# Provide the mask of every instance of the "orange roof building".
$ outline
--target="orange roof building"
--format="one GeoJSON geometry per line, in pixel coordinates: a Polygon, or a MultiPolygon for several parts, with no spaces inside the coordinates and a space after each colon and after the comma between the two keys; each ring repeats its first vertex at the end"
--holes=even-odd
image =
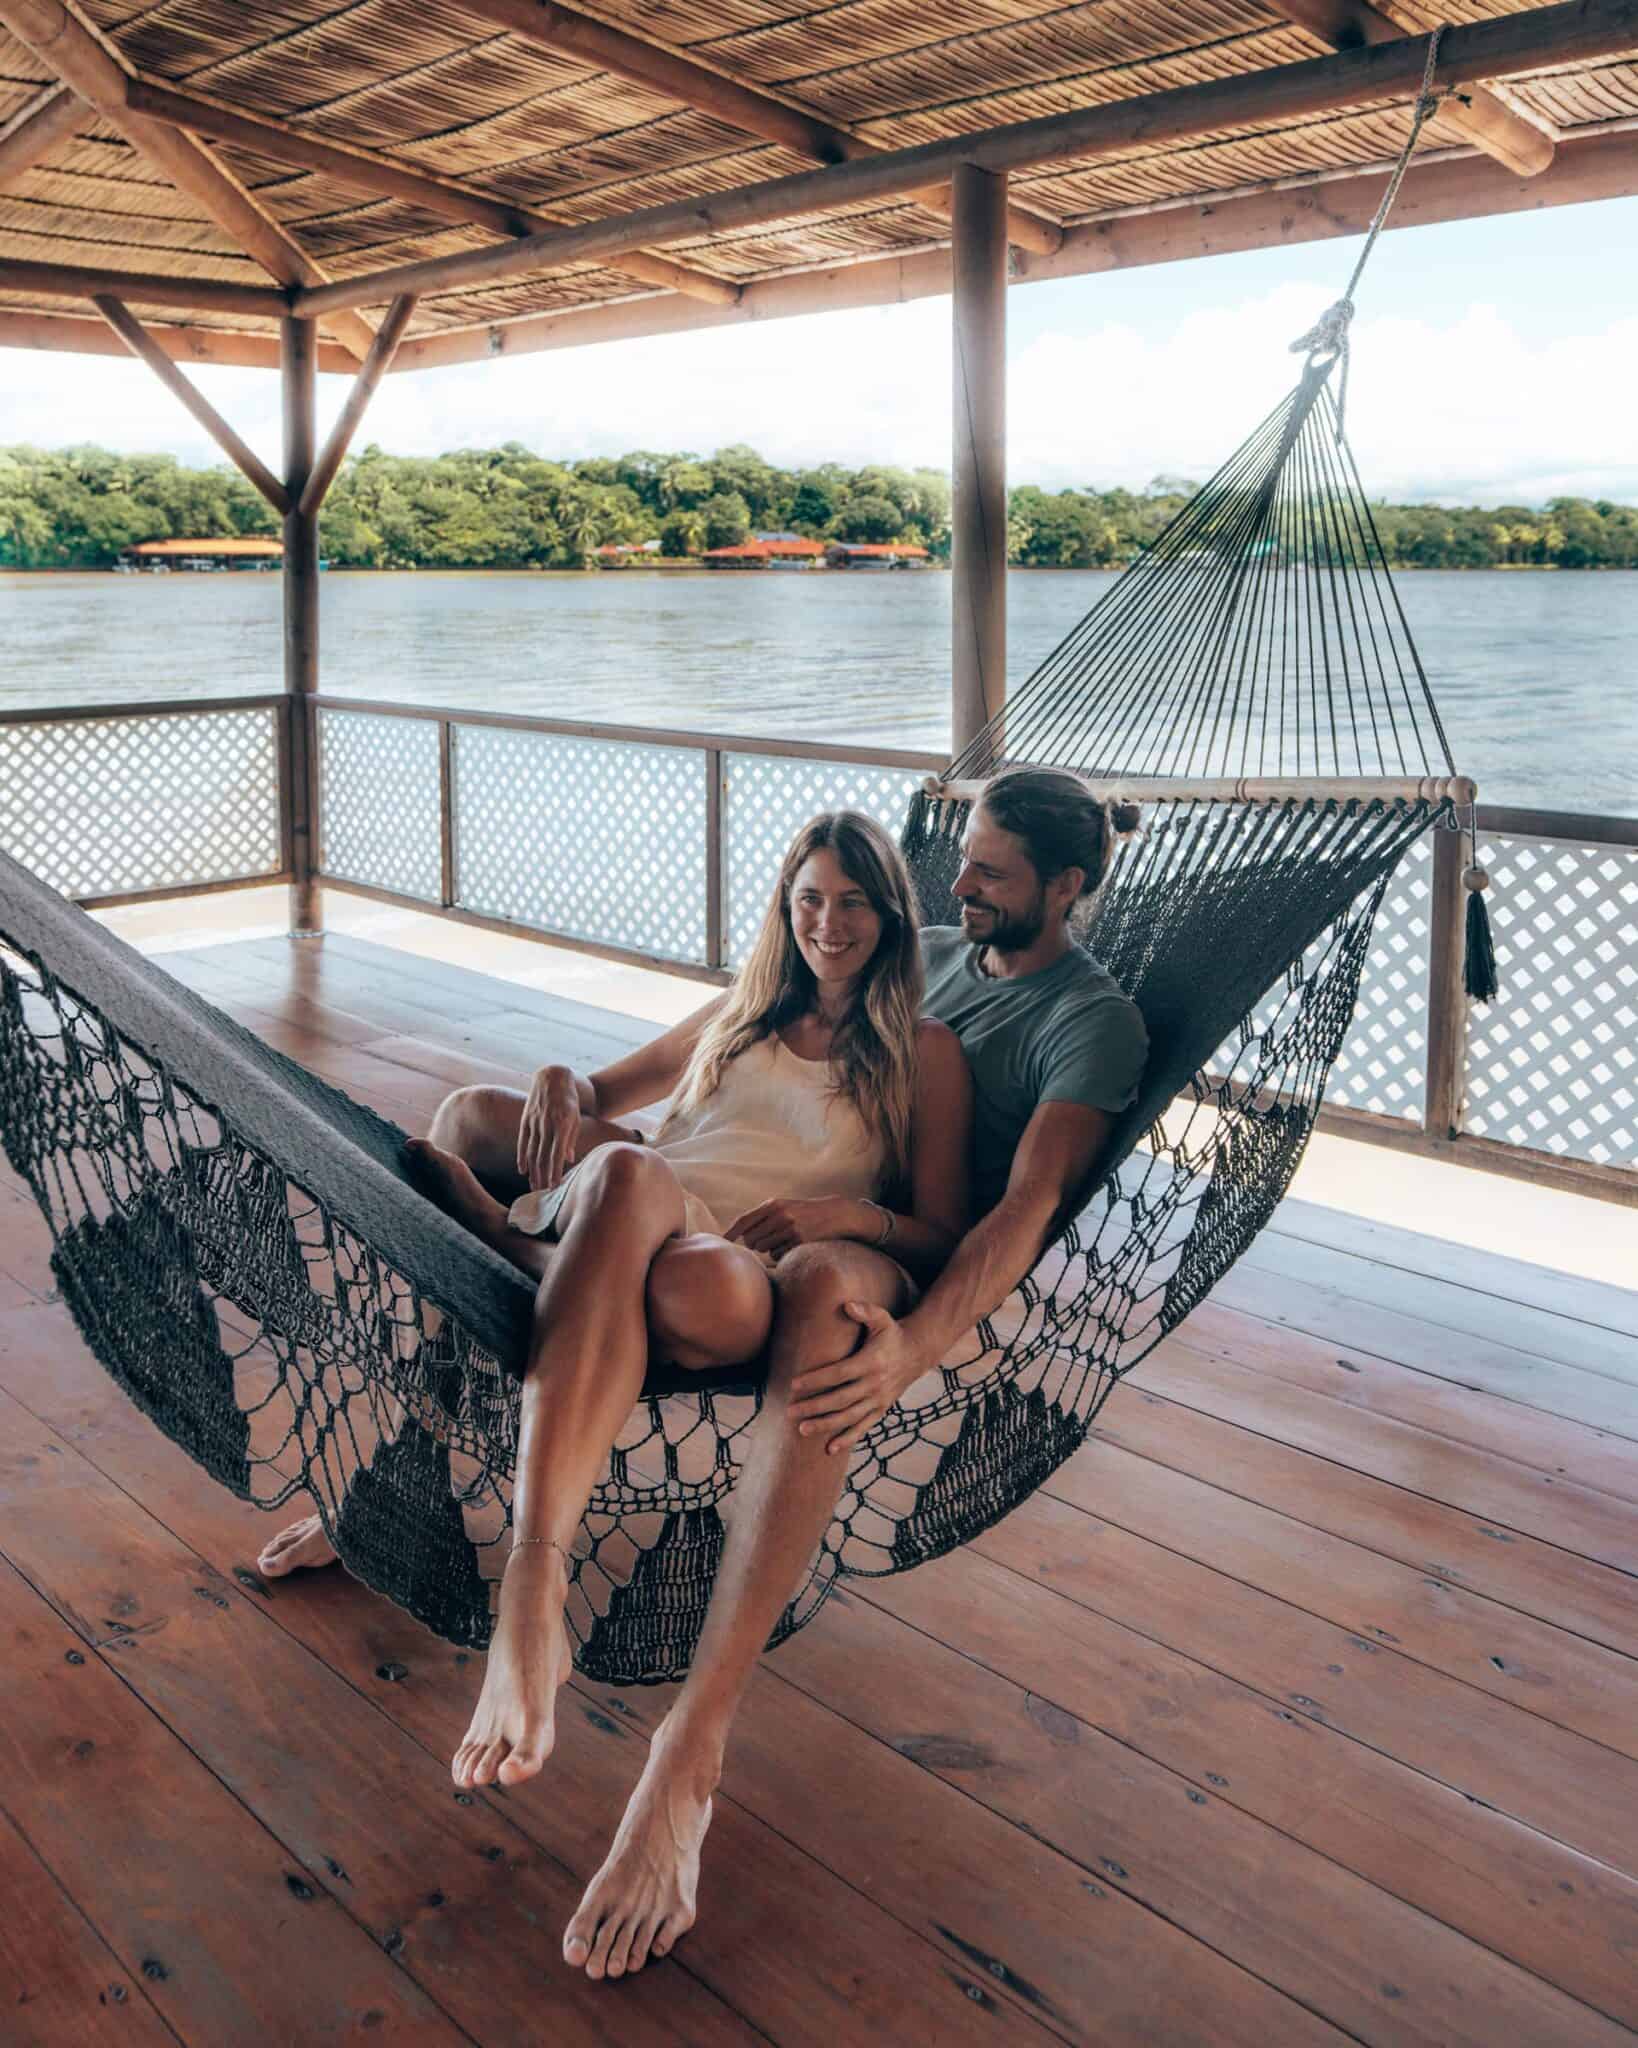
{"type": "Polygon", "coordinates": [[[283,542],[275,536],[153,540],[136,544],[124,551],[133,557],[174,559],[184,557],[240,559],[281,559],[283,552],[283,542]]]}

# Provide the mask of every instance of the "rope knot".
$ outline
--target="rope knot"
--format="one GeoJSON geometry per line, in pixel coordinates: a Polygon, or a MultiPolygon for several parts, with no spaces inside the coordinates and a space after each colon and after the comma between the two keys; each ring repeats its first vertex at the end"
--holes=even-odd
{"type": "Polygon", "coordinates": [[[1308,331],[1290,344],[1291,352],[1305,352],[1311,355],[1326,354],[1341,356],[1347,353],[1349,328],[1355,309],[1351,298],[1345,296],[1332,304],[1308,331]]]}

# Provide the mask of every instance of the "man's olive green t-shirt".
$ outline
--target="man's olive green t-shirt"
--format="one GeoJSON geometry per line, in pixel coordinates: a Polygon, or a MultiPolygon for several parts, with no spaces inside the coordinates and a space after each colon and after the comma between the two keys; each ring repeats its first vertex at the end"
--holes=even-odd
{"type": "Polygon", "coordinates": [[[1117,1113],[1134,1101],[1149,1047],[1142,1014],[1107,971],[1077,945],[1044,970],[1011,979],[987,978],[979,968],[978,951],[956,926],[923,928],[920,937],[925,974],[924,1012],[950,1025],[959,1037],[974,1078],[974,1213],[987,1213],[1005,1191],[1013,1153],[1036,1108],[1044,1101],[1064,1101],[1117,1113]]]}

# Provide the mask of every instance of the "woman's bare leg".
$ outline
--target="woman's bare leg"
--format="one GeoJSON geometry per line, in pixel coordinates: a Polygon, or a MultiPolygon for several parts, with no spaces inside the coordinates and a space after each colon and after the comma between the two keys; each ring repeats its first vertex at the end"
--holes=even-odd
{"type": "MultiPolygon", "coordinates": [[[[526,1187],[515,1166],[518,1131],[527,1097],[517,1090],[483,1086],[457,1089],[438,1106],[426,1141],[412,1141],[412,1149],[429,1193],[476,1234],[537,1281],[544,1277],[551,1256],[543,1239],[511,1229],[505,1206],[526,1187]]],[[[319,1515],[311,1514],[281,1528],[262,1549],[256,1563],[263,1577],[274,1578],[335,1563],[336,1553],[319,1515]]],[[[622,1139],[622,1127],[587,1118],[576,1161],[601,1145],[622,1139]]]]}
{"type": "Polygon", "coordinates": [[[777,1620],[812,1561],[835,1507],[849,1461],[827,1453],[823,1433],[801,1438],[788,1418],[791,1382],[803,1372],[849,1355],[864,1333],[841,1309],[842,1301],[869,1301],[897,1311],[905,1307],[905,1279],[895,1263],[857,1244],[803,1246],[782,1260],[776,1279],[777,1304],[767,1388],[735,1494],[733,1524],[689,1678],[656,1734],[608,1857],[586,1892],[564,1935],[564,1959],[595,1977],[617,1976],[665,1953],[693,1923],[700,1854],[733,1714],[777,1620]]]}

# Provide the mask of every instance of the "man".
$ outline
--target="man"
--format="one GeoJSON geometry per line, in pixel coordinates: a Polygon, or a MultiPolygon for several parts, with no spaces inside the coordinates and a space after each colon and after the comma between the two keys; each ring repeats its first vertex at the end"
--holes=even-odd
{"type": "MultiPolygon", "coordinates": [[[[897,1270],[883,1252],[858,1242],[801,1244],[780,1261],[763,1401],[734,1496],[733,1523],[689,1676],[658,1730],[606,1861],[590,1883],[563,1937],[564,1960],[596,1978],[620,1976],[666,1954],[694,1922],[700,1855],[732,1719],[773,1628],[811,1563],[833,1514],[848,1466],[843,1455],[965,1331],[1000,1304],[1035,1263],[1058,1217],[1092,1172],[1115,1115],[1132,1099],[1147,1049],[1141,1016],[1116,985],[1074,942],[1072,916],[1098,892],[1113,851],[1110,811],[1069,774],[1021,770],[996,779],[970,817],[956,889],[963,924],[923,934],[928,1010],[960,1035],[976,1082],[975,1183],[982,1216],[919,1304],[899,1322],[880,1304],[899,1299],[897,1270]]],[[[264,1572],[326,1562],[334,1556],[315,1517],[288,1530],[263,1552],[264,1572]]],[[[548,1689],[540,1682],[527,1770],[538,1770],[551,1749],[548,1689]]],[[[611,1185],[594,1221],[599,1230],[631,1222],[633,1191],[611,1185]]],[[[709,1343],[709,1333],[680,1326],[670,1332],[677,1345],[709,1343]]],[[[518,1781],[504,1764],[473,1782],[518,1781]]],[[[440,1142],[464,1152],[452,1123],[440,1142]]]]}

